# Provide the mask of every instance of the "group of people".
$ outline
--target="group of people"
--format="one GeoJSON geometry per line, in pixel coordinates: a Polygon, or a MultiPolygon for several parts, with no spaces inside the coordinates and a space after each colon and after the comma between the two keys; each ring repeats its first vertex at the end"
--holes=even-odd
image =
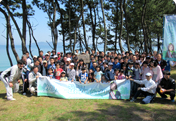
{"type": "Polygon", "coordinates": [[[26,95],[28,88],[32,95],[36,93],[37,87],[37,79],[41,76],[48,76],[48,78],[54,78],[60,81],[72,81],[70,82],[78,81],[82,84],[88,84],[93,82],[100,83],[109,83],[114,80],[129,79],[131,82],[131,87],[130,92],[131,98],[130,102],[134,102],[141,93],[146,97],[141,102],[145,104],[152,102],[151,101],[155,98],[157,91],[162,98],[163,99],[167,98],[166,94],[169,94],[172,102],[174,102],[175,92],[175,80],[170,77],[171,66],[175,66],[176,62],[168,60],[163,60],[161,55],[155,51],[152,53],[146,54],[145,52],[141,54],[137,51],[133,54],[132,51],[119,53],[113,52],[107,52],[107,54],[94,50],[83,52],[79,54],[78,50],[74,53],[68,53],[64,54],[61,52],[57,52],[53,49],[51,53],[49,50],[46,54],[43,54],[43,51],[40,51],[39,56],[35,56],[31,59],[29,56],[29,52],[22,56],[21,60],[17,62],[17,64],[2,72],[0,78],[4,83],[7,93],[7,100],[15,100],[13,97],[12,87],[14,87],[14,92],[19,92],[19,86],[20,80],[22,77],[23,85],[23,95],[26,95]],[[90,58],[90,63],[85,63],[83,58],[78,60],[78,56],[81,54],[87,54],[90,58]]]}

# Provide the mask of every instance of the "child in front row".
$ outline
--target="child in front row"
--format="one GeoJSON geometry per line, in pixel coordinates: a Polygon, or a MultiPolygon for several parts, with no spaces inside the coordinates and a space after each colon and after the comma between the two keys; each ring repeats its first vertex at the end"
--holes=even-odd
{"type": "Polygon", "coordinates": [[[125,79],[124,70],[122,69],[121,68],[120,73],[118,76],[118,80],[120,80],[125,79]]]}
{"type": "Polygon", "coordinates": [[[85,84],[88,83],[88,74],[86,72],[86,68],[84,67],[83,66],[81,70],[83,71],[79,74],[79,80],[80,84],[83,83],[85,84]]]}
{"type": "Polygon", "coordinates": [[[50,67],[48,70],[48,77],[52,79],[53,77],[54,79],[53,71],[52,67],[51,69],[50,67]]]}
{"type": "Polygon", "coordinates": [[[63,70],[64,69],[60,68],[60,64],[58,63],[56,63],[55,76],[56,79],[60,80],[61,74],[63,70]]]}
{"type": "Polygon", "coordinates": [[[66,76],[66,72],[64,71],[62,71],[60,81],[68,81],[68,78],[66,76]]]}
{"type": "Polygon", "coordinates": [[[114,78],[115,76],[115,80],[117,80],[119,75],[119,69],[115,68],[114,72],[115,74],[114,78]]]}
{"type": "Polygon", "coordinates": [[[101,77],[103,73],[103,72],[99,70],[101,69],[100,66],[96,66],[96,70],[94,74],[94,78],[97,83],[100,83],[101,81],[101,77]]]}

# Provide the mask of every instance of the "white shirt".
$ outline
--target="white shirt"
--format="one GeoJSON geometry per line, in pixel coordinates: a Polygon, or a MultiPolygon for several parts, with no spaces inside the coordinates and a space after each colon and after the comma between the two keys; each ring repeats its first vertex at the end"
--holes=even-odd
{"type": "Polygon", "coordinates": [[[7,69],[1,73],[1,77],[5,77],[3,76],[6,75],[10,70],[10,76],[7,78],[9,78],[9,82],[17,81],[17,80],[21,78],[22,74],[22,69],[19,69],[17,65],[15,65],[7,69]]]}
{"type": "Polygon", "coordinates": [[[156,84],[151,78],[149,81],[146,79],[145,79],[141,81],[137,80],[135,80],[133,81],[139,84],[144,84],[145,86],[146,87],[142,87],[141,90],[147,92],[154,94],[155,94],[157,85],[156,84]]]}
{"type": "Polygon", "coordinates": [[[33,61],[29,58],[27,58],[27,65],[30,65],[32,62],[33,61]]]}

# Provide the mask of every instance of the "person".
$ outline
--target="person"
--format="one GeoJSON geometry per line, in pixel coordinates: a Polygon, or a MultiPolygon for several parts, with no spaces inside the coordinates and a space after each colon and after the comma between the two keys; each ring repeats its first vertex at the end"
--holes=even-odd
{"type": "Polygon", "coordinates": [[[163,78],[163,74],[161,68],[157,63],[156,61],[152,61],[151,63],[150,61],[150,64],[152,67],[153,74],[152,78],[155,82],[155,83],[159,84],[161,79],[163,78]]]}
{"type": "Polygon", "coordinates": [[[48,74],[47,75],[50,79],[54,78],[53,72],[52,68],[49,68],[48,70],[48,74]]]}
{"type": "Polygon", "coordinates": [[[120,65],[119,60],[116,56],[115,61],[114,63],[113,61],[113,70],[117,69],[116,68],[120,70],[121,68],[121,63],[120,65]]]}
{"type": "Polygon", "coordinates": [[[60,81],[68,81],[68,78],[66,76],[66,72],[64,71],[62,71],[60,81]]]}
{"type": "Polygon", "coordinates": [[[105,72],[105,77],[108,82],[109,82],[115,79],[114,76],[114,70],[112,69],[113,67],[113,63],[109,62],[108,64],[108,68],[105,72]]]}
{"type": "Polygon", "coordinates": [[[157,57],[156,61],[159,65],[161,67],[162,71],[163,72],[167,64],[166,61],[161,58],[161,54],[158,54],[157,57]]]}
{"type": "Polygon", "coordinates": [[[168,59],[166,60],[167,66],[166,64],[165,70],[170,72],[171,68],[172,66],[173,68],[176,64],[176,62],[172,61],[168,59]]]}
{"type": "Polygon", "coordinates": [[[70,63],[70,64],[67,74],[68,72],[68,78],[70,82],[71,80],[71,82],[75,81],[75,77],[76,73],[74,67],[74,63],[70,63]]]}
{"type": "Polygon", "coordinates": [[[142,101],[141,103],[143,104],[147,104],[151,102],[152,102],[153,98],[155,97],[156,87],[157,87],[155,83],[152,79],[152,74],[148,72],[145,76],[146,76],[146,79],[145,79],[141,81],[132,79],[133,78],[129,78],[129,80],[139,84],[141,85],[142,84],[146,87],[138,87],[138,89],[134,96],[130,101],[131,102],[135,102],[138,96],[142,93],[144,96],[145,94],[145,97],[142,101]]]}
{"type": "Polygon", "coordinates": [[[55,80],[56,79],[60,80],[62,71],[64,71],[61,67],[60,69],[60,64],[58,63],[56,63],[56,68],[54,72],[55,76],[55,80]]]}
{"type": "Polygon", "coordinates": [[[20,79],[22,75],[23,61],[19,60],[21,61],[17,61],[17,65],[15,65],[7,69],[1,73],[0,78],[1,80],[4,84],[6,88],[7,98],[7,100],[17,100],[14,98],[13,97],[12,87],[14,87],[14,92],[18,92],[19,90],[19,86],[20,80],[18,79],[20,79]]]}
{"type": "Polygon", "coordinates": [[[54,57],[55,54],[56,56],[56,51],[53,49],[51,53],[53,54],[49,57],[55,58],[54,57]]]}
{"type": "Polygon", "coordinates": [[[161,97],[161,99],[166,99],[167,98],[166,94],[170,95],[171,101],[172,102],[174,102],[175,92],[175,80],[170,77],[170,73],[171,72],[167,71],[162,72],[164,73],[164,76],[161,80],[161,81],[158,86],[157,91],[161,97]]]}
{"type": "MultiPolygon", "coordinates": [[[[34,63],[37,59],[37,56],[35,54],[33,57],[33,61],[34,63]]],[[[31,62],[30,66],[32,64],[31,62]]]]}
{"type": "Polygon", "coordinates": [[[57,53],[58,59],[59,62],[61,59],[61,53],[59,52],[57,53]]]}
{"type": "Polygon", "coordinates": [[[29,56],[29,52],[27,51],[25,55],[26,55],[27,61],[27,65],[31,64],[32,62],[32,60],[29,56]]]}
{"type": "Polygon", "coordinates": [[[37,79],[41,76],[43,76],[38,72],[38,68],[39,67],[35,66],[32,68],[32,72],[30,72],[28,77],[29,83],[29,90],[31,93],[32,96],[36,91],[37,89],[37,79]]]}
{"type": "Polygon", "coordinates": [[[151,71],[149,67],[148,68],[148,63],[149,62],[145,61],[144,60],[143,65],[141,68],[142,80],[146,79],[146,76],[145,75],[149,72],[151,71]]]}
{"type": "Polygon", "coordinates": [[[46,76],[48,71],[47,68],[48,64],[46,60],[45,60],[41,63],[43,63],[41,67],[41,72],[43,73],[40,73],[44,76],[46,76]]]}
{"type": "Polygon", "coordinates": [[[104,74],[105,72],[105,68],[109,66],[107,64],[104,60],[102,67],[101,65],[101,70],[104,74]]]}
{"type": "Polygon", "coordinates": [[[43,51],[41,49],[39,52],[39,56],[42,57],[43,60],[43,51]]]}
{"type": "Polygon", "coordinates": [[[86,72],[86,68],[84,66],[81,70],[83,71],[79,74],[79,80],[80,84],[83,83],[83,84],[87,84],[88,78],[88,74],[86,72]]]}
{"type": "Polygon", "coordinates": [[[107,83],[107,81],[104,74],[103,74],[101,79],[101,83],[107,83]]]}
{"type": "Polygon", "coordinates": [[[119,69],[116,68],[114,71],[114,75],[116,76],[114,76],[115,80],[117,80],[119,75],[119,69]]]}
{"type": "Polygon", "coordinates": [[[95,81],[94,82],[100,83],[101,81],[101,77],[103,73],[100,69],[100,66],[96,66],[96,72],[95,70],[94,75],[95,81]]]}
{"type": "Polygon", "coordinates": [[[50,63],[50,57],[48,53],[46,53],[45,56],[45,60],[47,61],[47,65],[51,64],[50,63]]]}
{"type": "Polygon", "coordinates": [[[54,58],[51,57],[50,59],[50,63],[47,68],[47,69],[52,68],[53,70],[53,74],[54,72],[54,71],[56,68],[55,64],[54,63],[54,58]]]}
{"type": "Polygon", "coordinates": [[[125,79],[124,70],[122,69],[121,68],[120,73],[118,76],[118,80],[120,80],[125,79]]]}
{"type": "Polygon", "coordinates": [[[89,68],[88,79],[89,84],[90,82],[94,82],[94,72],[91,68],[90,70],[89,68]]]}

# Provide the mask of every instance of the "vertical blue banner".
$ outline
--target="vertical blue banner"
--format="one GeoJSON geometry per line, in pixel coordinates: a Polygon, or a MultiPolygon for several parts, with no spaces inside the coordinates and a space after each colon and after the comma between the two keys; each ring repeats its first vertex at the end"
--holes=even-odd
{"type": "Polygon", "coordinates": [[[165,15],[164,18],[164,23],[163,27],[164,26],[163,30],[164,30],[163,37],[164,41],[163,39],[163,59],[165,60],[169,60],[167,59],[174,61],[176,61],[176,15],[165,15]]]}

